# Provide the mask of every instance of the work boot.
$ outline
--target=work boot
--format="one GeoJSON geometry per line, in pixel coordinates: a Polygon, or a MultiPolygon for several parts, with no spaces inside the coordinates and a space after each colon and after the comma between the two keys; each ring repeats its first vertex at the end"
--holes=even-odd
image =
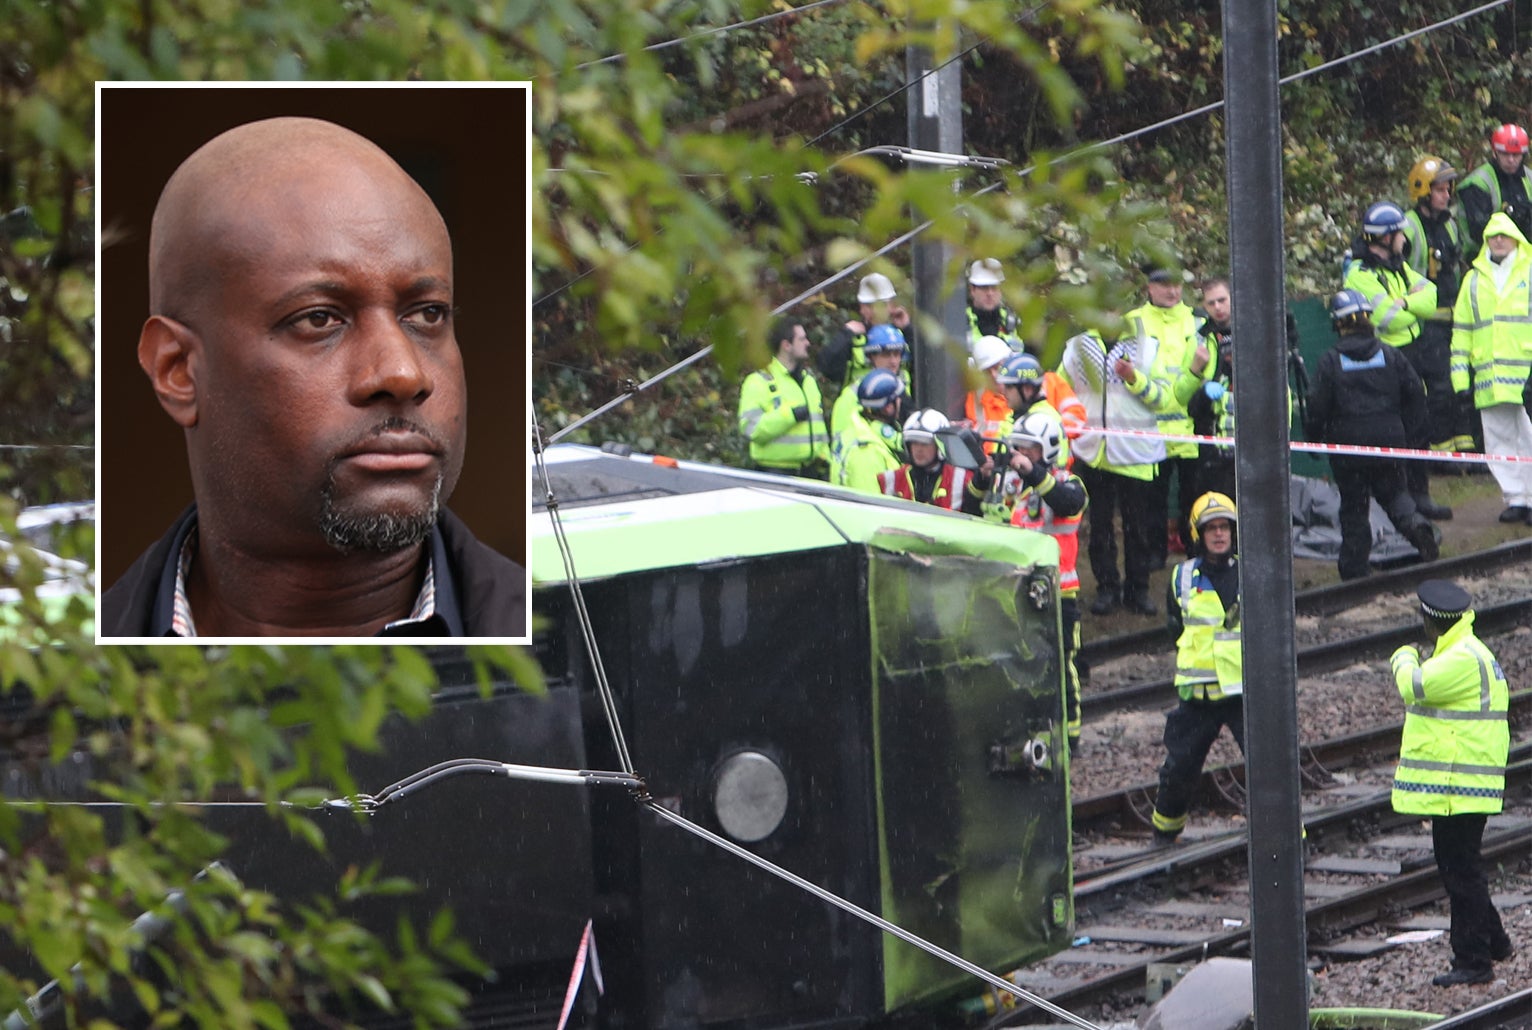
{"type": "Polygon", "coordinates": [[[1152,834],[1151,843],[1151,848],[1156,849],[1162,849],[1175,846],[1178,842],[1179,834],[1155,829],[1152,834]]]}
{"type": "Polygon", "coordinates": [[[1428,493],[1417,493],[1412,495],[1419,513],[1426,518],[1433,521],[1447,521],[1452,519],[1453,513],[1450,507],[1439,503],[1433,500],[1428,493]]]}
{"type": "Polygon", "coordinates": [[[1123,605],[1128,611],[1147,616],[1153,616],[1159,613],[1157,607],[1151,599],[1147,586],[1131,587],[1125,591],[1123,605]]]}
{"type": "Polygon", "coordinates": [[[1497,520],[1502,523],[1526,522],[1532,515],[1532,510],[1523,505],[1511,505],[1504,509],[1497,520]]]}
{"type": "Polygon", "coordinates": [[[1477,970],[1459,967],[1434,977],[1432,981],[1433,985],[1443,987],[1491,983],[1493,979],[1493,972],[1488,969],[1477,970]]]}
{"type": "Polygon", "coordinates": [[[1102,616],[1110,615],[1117,611],[1121,603],[1121,596],[1118,587],[1103,587],[1098,590],[1096,598],[1090,608],[1090,612],[1095,615],[1102,616]]]}
{"type": "Polygon", "coordinates": [[[1415,546],[1422,560],[1426,562],[1432,562],[1438,559],[1440,553],[1439,546],[1441,538],[1440,530],[1429,522],[1420,520],[1404,535],[1415,546]]]}
{"type": "Polygon", "coordinates": [[[1515,949],[1508,936],[1501,945],[1491,949],[1491,959],[1495,962],[1504,962],[1509,960],[1515,956],[1515,949]]]}

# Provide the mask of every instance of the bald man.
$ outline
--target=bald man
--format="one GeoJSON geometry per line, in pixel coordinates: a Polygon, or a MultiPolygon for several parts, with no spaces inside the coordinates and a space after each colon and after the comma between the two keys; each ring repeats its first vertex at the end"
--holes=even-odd
{"type": "Polygon", "coordinates": [[[134,636],[524,636],[525,578],[522,568],[482,544],[444,506],[458,479],[465,448],[466,387],[454,329],[452,252],[446,225],[425,192],[380,147],[341,126],[306,118],[276,118],[238,126],[203,145],[178,168],[159,197],[150,232],[150,314],[141,331],[137,357],[165,411],[184,431],[195,502],[103,597],[103,634],[134,636]]]}

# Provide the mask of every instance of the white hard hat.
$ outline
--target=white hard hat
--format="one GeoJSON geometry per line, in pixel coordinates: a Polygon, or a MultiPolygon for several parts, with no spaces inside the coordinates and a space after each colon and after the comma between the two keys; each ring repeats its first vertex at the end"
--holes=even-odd
{"type": "Polygon", "coordinates": [[[985,371],[999,364],[1012,355],[1013,351],[1003,339],[990,335],[982,337],[974,343],[972,351],[972,366],[979,371],[985,371]]]}
{"type": "Polygon", "coordinates": [[[862,278],[860,282],[857,297],[859,303],[869,303],[892,300],[897,296],[891,280],[885,275],[874,272],[862,278]]]}
{"type": "Polygon", "coordinates": [[[998,285],[1004,281],[1004,274],[1000,260],[993,258],[984,258],[975,261],[971,264],[968,274],[968,282],[974,286],[987,286],[998,285]]]}

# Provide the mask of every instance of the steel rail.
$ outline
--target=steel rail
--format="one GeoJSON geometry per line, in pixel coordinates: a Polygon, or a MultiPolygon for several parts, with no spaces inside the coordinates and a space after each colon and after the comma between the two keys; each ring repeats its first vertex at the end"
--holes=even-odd
{"type": "MultiPolygon", "coordinates": [[[[1295,612],[1300,615],[1324,615],[1346,610],[1385,594],[1412,590],[1425,579],[1444,578],[1496,569],[1511,564],[1532,563],[1532,538],[1501,543],[1493,547],[1428,563],[1420,563],[1355,580],[1315,588],[1295,594],[1295,612]]],[[[1092,665],[1128,656],[1169,650],[1172,642],[1164,625],[1087,641],[1080,650],[1081,659],[1092,665]]]]}
{"type": "MultiPolygon", "coordinates": [[[[1414,619],[1364,636],[1322,643],[1298,652],[1297,663],[1299,677],[1316,675],[1348,667],[1362,660],[1388,654],[1404,644],[1418,643],[1422,635],[1419,619],[1414,619]]],[[[1082,720],[1088,722],[1110,712],[1135,711],[1162,706],[1175,699],[1174,678],[1162,678],[1095,693],[1081,693],[1082,720]]],[[[1508,632],[1524,624],[1532,612],[1532,597],[1479,609],[1475,617],[1475,628],[1485,635],[1508,632]]]]}
{"type": "Polygon", "coordinates": [[[1503,998],[1491,1001],[1468,1011],[1429,1025],[1425,1030],[1525,1030],[1532,1027],[1532,988],[1525,988],[1503,998]]]}
{"type": "MultiPolygon", "coordinates": [[[[1366,885],[1344,895],[1317,900],[1304,908],[1310,946],[1323,943],[1324,936],[1368,923],[1389,912],[1420,906],[1446,896],[1433,862],[1422,858],[1413,869],[1384,883],[1366,885]]],[[[1149,964],[1177,964],[1241,951],[1249,946],[1249,925],[1212,934],[1200,942],[1150,954],[1133,956],[1126,964],[1047,996],[1051,1003],[1076,1009],[1108,1000],[1115,995],[1142,990],[1149,964]]],[[[1219,839],[1173,849],[1154,862],[1144,865],[1138,880],[1169,872],[1185,876],[1240,859],[1245,849],[1243,834],[1234,834],[1234,842],[1219,839]]],[[[1486,834],[1482,854],[1487,861],[1532,853],[1532,837],[1521,826],[1486,834]]],[[[1388,806],[1387,793],[1326,815],[1327,822],[1355,821],[1380,802],[1388,806]]],[[[1532,759],[1523,758],[1507,770],[1508,779],[1523,783],[1532,778],[1532,759]]],[[[1017,1020],[993,1024],[997,1026],[1019,1026],[1032,1014],[1018,1011],[1017,1020]]],[[[1113,876],[1115,887],[1129,887],[1135,877],[1113,876]]]]}

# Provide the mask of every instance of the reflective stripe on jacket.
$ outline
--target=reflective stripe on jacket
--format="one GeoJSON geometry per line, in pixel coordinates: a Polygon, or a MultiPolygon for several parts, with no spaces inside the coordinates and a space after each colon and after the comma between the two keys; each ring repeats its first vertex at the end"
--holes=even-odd
{"type": "Polygon", "coordinates": [[[1406,715],[1392,795],[1393,808],[1400,813],[1434,815],[1501,812],[1503,806],[1504,774],[1509,749],[1508,688],[1506,679],[1492,652],[1472,634],[1473,612],[1468,612],[1437,640],[1433,656],[1422,663],[1415,648],[1406,646],[1395,652],[1390,662],[1395,684],[1406,704],[1406,715]]]}
{"type": "MultiPolygon", "coordinates": [[[[1015,496],[1011,517],[1011,525],[1046,533],[1054,537],[1059,545],[1060,594],[1065,597],[1077,595],[1080,583],[1077,567],[1078,547],[1078,530],[1083,517],[1083,509],[1071,516],[1058,516],[1043,498],[1048,491],[1023,487],[1015,496]]],[[[1064,469],[1052,468],[1048,474],[1056,483],[1079,482],[1078,477],[1064,469]]],[[[1015,486],[1020,487],[1020,479],[1012,471],[1005,478],[1015,480],[1015,486]]],[[[1052,486],[1046,479],[1040,486],[1052,486]]]]}
{"type": "MultiPolygon", "coordinates": [[[[1152,378],[1174,385],[1190,363],[1196,349],[1198,322],[1191,308],[1182,302],[1167,309],[1147,303],[1124,316],[1128,329],[1125,340],[1136,340],[1140,354],[1144,353],[1146,339],[1157,339],[1151,363],[1138,365],[1152,378]]],[[[1192,425],[1184,401],[1171,397],[1171,403],[1156,411],[1156,424],[1159,431],[1168,434],[1187,435],[1192,433],[1192,425]]],[[[1168,458],[1194,457],[1198,453],[1197,444],[1190,442],[1167,441],[1164,446],[1168,458]]]]}
{"type": "MultiPolygon", "coordinates": [[[[953,511],[961,511],[965,493],[974,473],[945,463],[932,497],[923,503],[953,511]]],[[[898,468],[879,473],[878,480],[881,491],[886,495],[913,501],[917,500],[908,464],[901,464],[898,468]]]]}
{"type": "Polygon", "coordinates": [[[1532,247],[1509,217],[1497,211],[1486,226],[1486,235],[1507,234],[1518,240],[1517,252],[1505,260],[1514,261],[1503,290],[1497,287],[1494,267],[1486,246],[1476,258],[1460,291],[1454,314],[1451,355],[1451,382],[1455,392],[1468,391],[1471,377],[1475,407],[1480,409],[1498,404],[1522,404],[1523,392],[1532,369],[1532,247]]]}
{"type": "Polygon", "coordinates": [[[1372,263],[1367,259],[1351,261],[1344,277],[1343,288],[1353,289],[1363,294],[1372,306],[1371,320],[1378,339],[1397,348],[1413,343],[1419,333],[1419,320],[1431,317],[1437,306],[1437,290],[1435,284],[1407,264],[1402,264],[1397,271],[1372,263]]]}
{"type": "Polygon", "coordinates": [[[1202,585],[1201,557],[1177,564],[1171,573],[1176,601],[1181,610],[1183,629],[1179,638],[1175,682],[1180,698],[1187,700],[1214,700],[1242,694],[1241,628],[1237,616],[1231,627],[1225,625],[1228,616],[1216,590],[1202,585]]]}
{"type": "Polygon", "coordinates": [[[860,408],[853,415],[848,426],[837,434],[832,453],[831,482],[872,494],[881,494],[878,474],[898,468],[901,463],[899,455],[902,445],[901,432],[876,418],[869,421],[860,408]]]}
{"type": "Polygon", "coordinates": [[[776,468],[798,468],[816,459],[829,460],[830,440],[824,417],[823,402],[817,381],[811,371],[804,369],[800,385],[778,358],[773,358],[767,368],[747,376],[742,385],[738,411],[738,426],[749,443],[750,457],[756,464],[776,468]],[[792,411],[801,405],[808,409],[809,420],[799,423],[793,416],[792,411]]]}

